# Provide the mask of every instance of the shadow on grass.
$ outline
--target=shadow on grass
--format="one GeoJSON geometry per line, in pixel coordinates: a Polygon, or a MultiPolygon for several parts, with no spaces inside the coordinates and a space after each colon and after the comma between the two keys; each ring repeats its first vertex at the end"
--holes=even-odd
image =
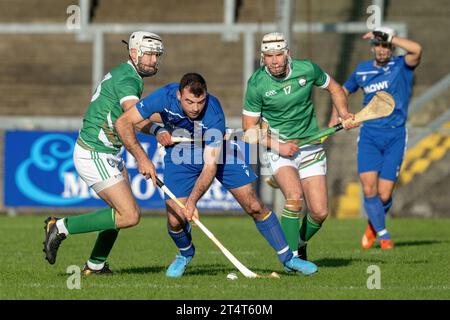
{"type": "MultiPolygon", "coordinates": [[[[226,266],[218,264],[197,265],[193,264],[194,265],[189,265],[185,272],[185,275],[213,275],[222,274],[226,273],[233,272],[233,270],[226,266]]],[[[161,273],[165,273],[168,266],[144,266],[142,267],[138,267],[122,269],[116,270],[115,274],[140,274],[161,273]]]]}
{"type": "Polygon", "coordinates": [[[413,240],[411,241],[402,241],[394,242],[394,246],[398,247],[407,246],[415,246],[430,245],[448,242],[450,241],[429,240],[413,240]]]}
{"type": "Polygon", "coordinates": [[[231,268],[227,266],[220,264],[204,264],[200,265],[193,265],[189,268],[187,269],[185,274],[188,275],[206,275],[210,276],[211,275],[226,274],[232,272],[238,273],[239,271],[231,268]]]}
{"type": "Polygon", "coordinates": [[[114,272],[117,274],[139,274],[158,273],[165,272],[166,268],[165,266],[144,266],[142,267],[137,267],[129,268],[119,269],[114,272]]]}
{"type": "Polygon", "coordinates": [[[354,263],[362,263],[360,262],[368,263],[366,262],[380,264],[388,263],[384,260],[371,258],[364,257],[366,258],[325,258],[316,260],[312,260],[312,262],[316,264],[319,267],[342,267],[350,265],[354,263]]]}
{"type": "Polygon", "coordinates": [[[341,258],[324,258],[316,260],[312,261],[318,266],[323,267],[338,267],[347,266],[351,264],[355,259],[341,258]]]}
{"type": "MultiPolygon", "coordinates": [[[[165,266],[145,266],[141,267],[137,267],[120,269],[113,269],[113,276],[115,275],[136,274],[141,274],[158,273],[165,272],[166,268],[165,266]]],[[[66,273],[59,273],[58,276],[62,276],[66,277],[70,274],[66,273]]],[[[111,276],[109,275],[100,275],[103,276],[111,276]]]]}

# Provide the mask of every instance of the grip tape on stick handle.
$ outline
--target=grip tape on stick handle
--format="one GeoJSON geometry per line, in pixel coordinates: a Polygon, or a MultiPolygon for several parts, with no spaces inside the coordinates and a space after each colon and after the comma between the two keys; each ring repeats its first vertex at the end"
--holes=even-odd
{"type": "Polygon", "coordinates": [[[343,129],[344,127],[342,123],[339,123],[334,126],[321,131],[315,135],[309,138],[302,140],[297,143],[298,146],[303,146],[311,143],[321,139],[322,138],[326,136],[328,136],[334,133],[343,129]]]}

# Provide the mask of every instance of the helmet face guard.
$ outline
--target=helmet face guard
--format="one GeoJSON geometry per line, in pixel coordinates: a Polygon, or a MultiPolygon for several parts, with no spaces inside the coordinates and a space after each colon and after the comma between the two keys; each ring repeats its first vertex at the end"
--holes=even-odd
{"type": "Polygon", "coordinates": [[[282,69],[275,74],[269,71],[273,76],[277,77],[281,77],[285,75],[287,70],[287,67],[291,60],[288,51],[289,51],[288,44],[283,34],[277,32],[269,33],[264,35],[261,44],[261,48],[260,65],[269,68],[269,66],[265,65],[264,60],[265,55],[270,54],[284,53],[285,63],[282,69]]]}
{"type": "Polygon", "coordinates": [[[371,45],[374,46],[382,46],[384,48],[388,48],[392,50],[395,47],[392,45],[393,44],[386,41],[381,40],[378,38],[372,38],[370,41],[371,45]]]}
{"type": "Polygon", "coordinates": [[[377,38],[373,38],[370,40],[371,46],[371,50],[373,54],[375,60],[378,65],[384,65],[389,62],[392,58],[393,54],[394,56],[395,46],[391,43],[377,38]],[[378,47],[382,47],[384,50],[381,51],[376,49],[378,47]]]}

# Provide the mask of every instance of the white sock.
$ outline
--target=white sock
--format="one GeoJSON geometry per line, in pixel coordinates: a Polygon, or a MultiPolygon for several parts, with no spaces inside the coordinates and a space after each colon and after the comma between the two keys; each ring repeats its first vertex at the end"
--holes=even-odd
{"type": "Polygon", "coordinates": [[[92,270],[100,270],[104,267],[105,263],[105,262],[98,264],[93,263],[88,260],[87,262],[87,266],[92,270]]]}
{"type": "Polygon", "coordinates": [[[69,233],[64,223],[64,219],[61,219],[57,220],[56,224],[58,231],[58,233],[63,234],[67,236],[69,233]]]}

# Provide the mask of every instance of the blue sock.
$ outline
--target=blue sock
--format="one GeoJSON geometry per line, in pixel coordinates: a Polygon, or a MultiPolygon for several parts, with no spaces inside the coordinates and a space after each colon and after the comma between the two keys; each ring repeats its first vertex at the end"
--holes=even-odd
{"type": "Polygon", "coordinates": [[[392,206],[392,197],[390,197],[386,203],[383,203],[384,210],[385,214],[387,214],[389,210],[392,206]]]}
{"type": "Polygon", "coordinates": [[[387,232],[385,224],[385,213],[382,201],[381,200],[378,195],[371,198],[364,197],[364,207],[368,216],[370,222],[377,233],[378,237],[383,240],[390,239],[390,234],[387,232]]]}
{"type": "Polygon", "coordinates": [[[182,230],[178,231],[173,231],[168,228],[168,232],[170,236],[173,240],[180,251],[181,252],[179,253],[185,257],[193,256],[195,252],[195,247],[192,242],[191,229],[190,223],[186,223],[182,230]]]}
{"type": "Polygon", "coordinates": [[[282,264],[283,264],[293,258],[293,254],[290,249],[278,219],[274,213],[270,212],[263,221],[259,221],[255,220],[256,227],[277,253],[278,258],[282,264]]]}

